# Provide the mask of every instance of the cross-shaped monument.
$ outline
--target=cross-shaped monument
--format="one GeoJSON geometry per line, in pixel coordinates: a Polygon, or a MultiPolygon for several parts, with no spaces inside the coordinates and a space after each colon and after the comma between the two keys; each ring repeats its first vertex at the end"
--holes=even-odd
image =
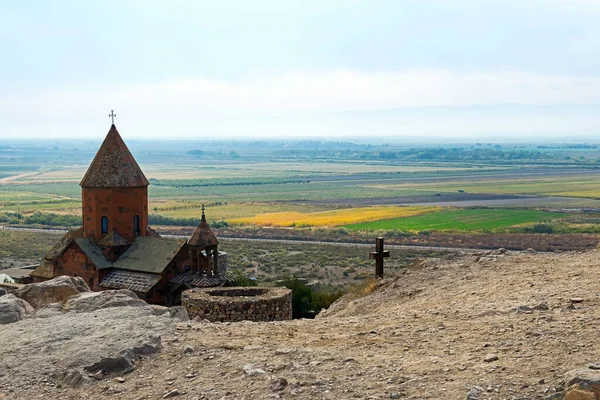
{"type": "Polygon", "coordinates": [[[112,118],[112,123],[114,126],[114,119],[116,116],[116,114],[114,114],[114,110],[111,110],[111,112],[108,116],[112,118]]]}
{"type": "Polygon", "coordinates": [[[376,269],[375,273],[377,277],[383,278],[384,266],[384,258],[388,258],[390,255],[390,251],[384,251],[384,238],[380,237],[376,239],[376,247],[375,252],[370,252],[370,259],[376,259],[376,269]]]}

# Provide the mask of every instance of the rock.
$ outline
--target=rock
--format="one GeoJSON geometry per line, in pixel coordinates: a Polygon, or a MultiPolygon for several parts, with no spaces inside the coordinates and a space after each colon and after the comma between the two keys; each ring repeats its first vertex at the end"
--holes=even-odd
{"type": "Polygon", "coordinates": [[[83,279],[79,277],[61,276],[44,282],[29,284],[15,291],[15,295],[31,304],[36,310],[47,304],[59,302],[63,303],[71,296],[86,292],[91,292],[83,279]]]}
{"type": "Polygon", "coordinates": [[[570,299],[571,303],[575,304],[577,303],[581,303],[583,302],[583,298],[577,297],[575,297],[570,299]]]}
{"type": "Polygon", "coordinates": [[[543,302],[533,307],[534,310],[543,311],[545,311],[549,310],[549,307],[547,303],[543,302]]]}
{"type": "Polygon", "coordinates": [[[499,359],[498,355],[494,354],[487,354],[484,359],[484,362],[490,362],[497,361],[499,359]]]}
{"type": "Polygon", "coordinates": [[[600,370],[600,363],[592,363],[588,365],[588,368],[594,370],[600,370]]]}
{"type": "Polygon", "coordinates": [[[63,310],[71,312],[92,312],[100,309],[116,307],[123,307],[127,306],[134,307],[138,307],[149,306],[146,302],[138,298],[134,292],[126,289],[119,290],[111,290],[107,291],[82,293],[77,296],[74,296],[68,299],[64,305],[63,310]]]}
{"type": "Polygon", "coordinates": [[[169,310],[169,307],[158,305],[152,304],[150,306],[154,315],[162,315],[166,314],[169,310]]]}
{"type": "Polygon", "coordinates": [[[564,400],[565,394],[564,392],[560,391],[558,392],[556,392],[545,398],[547,399],[544,400],[564,400]]]}
{"type": "Polygon", "coordinates": [[[246,364],[243,368],[244,373],[249,376],[254,376],[266,374],[267,373],[263,370],[254,366],[253,364],[246,364]]]}
{"type": "Polygon", "coordinates": [[[93,364],[84,367],[84,371],[94,374],[99,372],[103,375],[109,374],[114,372],[119,373],[126,373],[131,372],[134,368],[134,361],[136,357],[143,355],[150,355],[156,353],[162,349],[161,338],[159,335],[151,335],[150,338],[137,344],[131,348],[125,349],[115,356],[104,357],[99,361],[93,364]]]}
{"type": "Polygon", "coordinates": [[[520,305],[515,308],[515,313],[519,314],[523,314],[524,313],[529,314],[533,312],[533,310],[531,307],[524,305],[520,305]]]}
{"type": "MultiPolygon", "coordinates": [[[[583,369],[569,371],[565,375],[565,387],[567,391],[565,399],[575,400],[580,398],[575,396],[585,396],[579,392],[590,391],[593,395],[595,392],[600,398],[600,371],[588,368],[583,369]],[[570,391],[577,394],[573,394],[568,398],[570,391]]],[[[582,399],[586,399],[586,397],[580,397],[582,399]]],[[[594,396],[592,399],[596,399],[594,396]]]]}
{"type": "Polygon", "coordinates": [[[292,348],[279,348],[275,350],[275,354],[280,355],[286,355],[292,353],[296,351],[296,349],[292,348]]]}
{"type": "Polygon", "coordinates": [[[114,382],[119,383],[125,383],[125,378],[121,377],[115,377],[113,380],[114,382]]]}
{"type": "Polygon", "coordinates": [[[35,313],[35,311],[31,305],[27,302],[11,294],[7,294],[0,298],[0,324],[5,324],[15,322],[20,320],[24,317],[35,313]]]}
{"type": "Polygon", "coordinates": [[[104,377],[104,373],[101,371],[99,371],[93,374],[89,374],[89,378],[90,377],[97,380],[102,380],[104,377]]]}
{"type": "Polygon", "coordinates": [[[576,384],[568,388],[563,400],[597,400],[596,392],[595,392],[588,386],[584,384],[576,384]]]}
{"type": "Polygon", "coordinates": [[[477,386],[473,386],[469,391],[466,396],[466,400],[479,400],[481,395],[485,392],[485,389],[481,387],[477,386]]]}
{"type": "Polygon", "coordinates": [[[1,297],[7,294],[7,293],[6,289],[2,288],[0,288],[0,297],[1,297]]]}
{"type": "Polygon", "coordinates": [[[89,382],[89,378],[82,372],[78,369],[73,368],[69,368],[59,374],[58,379],[63,384],[70,387],[76,388],[80,387],[86,383],[89,382]]]}
{"type": "Polygon", "coordinates": [[[133,352],[135,356],[156,354],[162,349],[161,336],[159,335],[152,335],[148,340],[141,342],[133,347],[133,352]]]}
{"type": "Polygon", "coordinates": [[[193,354],[195,350],[193,347],[189,346],[186,345],[183,349],[183,353],[186,354],[193,354]]]}
{"type": "Polygon", "coordinates": [[[163,397],[164,399],[174,397],[179,395],[181,393],[176,389],[174,389],[164,394],[163,397]]]}
{"type": "Polygon", "coordinates": [[[284,390],[287,386],[288,385],[288,381],[284,378],[279,378],[277,379],[272,381],[270,385],[270,389],[275,392],[284,390]]]}
{"type": "Polygon", "coordinates": [[[36,312],[36,318],[47,318],[58,315],[63,313],[62,308],[62,303],[50,303],[45,305],[36,312]]]}
{"type": "Polygon", "coordinates": [[[100,371],[104,374],[115,372],[120,373],[127,373],[133,371],[133,360],[130,353],[126,353],[124,354],[120,354],[116,356],[111,356],[102,358],[101,360],[91,365],[85,366],[84,369],[86,372],[95,373],[100,371]]]}
{"type": "Polygon", "coordinates": [[[172,306],[174,307],[169,307],[168,310],[170,317],[175,320],[180,322],[189,321],[190,319],[186,309],[184,307],[180,306],[172,306]]]}
{"type": "Polygon", "coordinates": [[[491,250],[486,252],[485,255],[502,255],[506,254],[507,250],[504,248],[499,248],[496,250],[491,250]]]}

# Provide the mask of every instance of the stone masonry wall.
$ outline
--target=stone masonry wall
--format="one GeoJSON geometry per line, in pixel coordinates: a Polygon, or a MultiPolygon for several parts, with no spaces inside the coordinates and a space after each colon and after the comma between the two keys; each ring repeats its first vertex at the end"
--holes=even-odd
{"type": "Polygon", "coordinates": [[[192,289],[182,292],[182,303],[191,318],[197,317],[214,322],[230,322],[246,320],[255,321],[269,321],[288,320],[292,319],[292,291],[286,288],[254,287],[221,287],[217,288],[192,289]]]}

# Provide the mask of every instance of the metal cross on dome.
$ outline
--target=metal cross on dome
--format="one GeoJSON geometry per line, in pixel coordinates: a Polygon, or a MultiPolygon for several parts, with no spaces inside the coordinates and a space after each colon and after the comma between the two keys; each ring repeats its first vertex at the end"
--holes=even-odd
{"type": "Polygon", "coordinates": [[[114,119],[116,116],[116,114],[114,114],[114,110],[111,110],[111,112],[108,116],[112,118],[112,123],[114,126],[114,119]]]}

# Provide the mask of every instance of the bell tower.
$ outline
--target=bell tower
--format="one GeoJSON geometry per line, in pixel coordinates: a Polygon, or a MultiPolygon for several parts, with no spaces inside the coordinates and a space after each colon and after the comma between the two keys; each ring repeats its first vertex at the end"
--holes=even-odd
{"type": "Polygon", "coordinates": [[[206,218],[203,204],[202,209],[201,221],[193,233],[187,243],[189,247],[191,266],[191,272],[201,275],[219,275],[218,262],[218,246],[219,242],[216,236],[208,224],[206,218]],[[212,271],[211,268],[211,257],[212,259],[212,271]]]}
{"type": "Polygon", "coordinates": [[[82,193],[83,235],[98,242],[110,234],[116,234],[127,242],[131,242],[138,236],[146,236],[148,223],[148,181],[127,147],[113,123],[106,137],[89,167],[80,184],[82,193]]]}

